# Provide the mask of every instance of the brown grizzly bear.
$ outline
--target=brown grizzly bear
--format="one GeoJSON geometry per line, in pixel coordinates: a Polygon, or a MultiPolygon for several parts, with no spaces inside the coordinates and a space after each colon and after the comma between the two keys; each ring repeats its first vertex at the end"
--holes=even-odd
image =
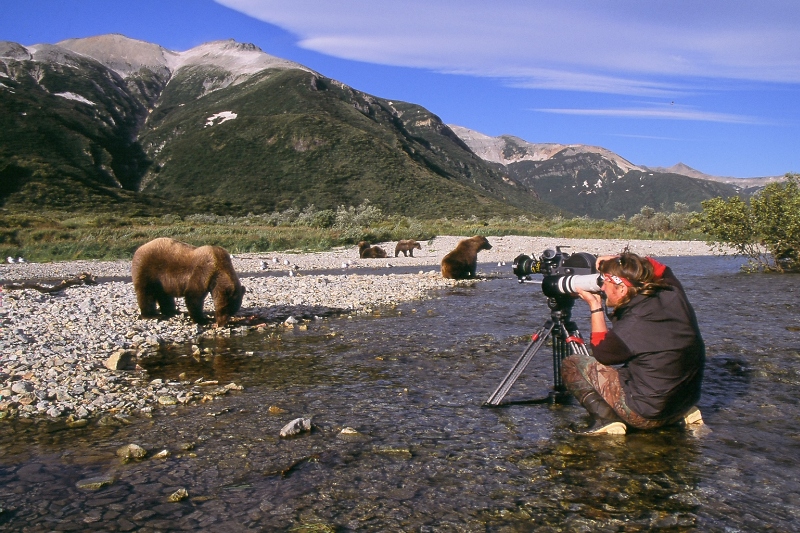
{"type": "Polygon", "coordinates": [[[445,255],[441,262],[442,274],[443,278],[458,279],[466,279],[475,277],[477,264],[477,255],[479,251],[492,249],[492,247],[484,236],[475,236],[460,241],[454,250],[445,255]]]}
{"type": "Polygon", "coordinates": [[[396,245],[395,250],[395,257],[398,257],[401,251],[405,256],[409,256],[413,257],[413,249],[417,249],[421,250],[421,245],[417,241],[412,239],[406,240],[399,240],[396,245]]]}
{"type": "Polygon", "coordinates": [[[371,246],[365,241],[360,241],[358,244],[359,254],[360,258],[386,258],[387,256],[386,251],[381,248],[377,246],[371,246]]]}
{"type": "Polygon", "coordinates": [[[227,251],[219,246],[208,246],[196,247],[168,238],[157,238],[139,247],[134,254],[132,262],[132,275],[134,287],[142,318],[157,317],[156,302],[164,317],[174,316],[176,312],[175,297],[183,297],[190,316],[196,323],[207,323],[203,311],[203,302],[208,293],[212,294],[215,310],[216,324],[221,327],[226,325],[231,316],[239,310],[245,289],[241,286],[227,251]]]}

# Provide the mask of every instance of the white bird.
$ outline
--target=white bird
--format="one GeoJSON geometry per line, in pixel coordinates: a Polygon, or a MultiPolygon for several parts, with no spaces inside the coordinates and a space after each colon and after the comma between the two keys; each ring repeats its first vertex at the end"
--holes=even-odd
{"type": "Polygon", "coordinates": [[[389,268],[391,268],[393,265],[391,263],[387,263],[387,265],[385,265],[389,268]]]}
{"type": "Polygon", "coordinates": [[[17,259],[17,263],[27,263],[27,259],[26,261],[23,257],[18,257],[17,259]]]}
{"type": "Polygon", "coordinates": [[[284,260],[284,265],[289,265],[290,263],[288,259],[284,260]]]}
{"type": "Polygon", "coordinates": [[[279,262],[277,257],[274,257],[273,259],[273,263],[277,263],[279,262]]]}
{"type": "Polygon", "coordinates": [[[295,276],[295,272],[290,270],[288,273],[289,276],[291,277],[295,276]]]}
{"type": "Polygon", "coordinates": [[[260,266],[261,270],[265,270],[268,268],[268,264],[267,262],[262,260],[260,263],[260,266]]]}
{"type": "Polygon", "coordinates": [[[14,258],[9,256],[8,258],[7,256],[7,262],[10,264],[16,263],[14,258]]]}
{"type": "Polygon", "coordinates": [[[347,262],[343,262],[341,266],[345,269],[348,268],[348,264],[347,262]]]}

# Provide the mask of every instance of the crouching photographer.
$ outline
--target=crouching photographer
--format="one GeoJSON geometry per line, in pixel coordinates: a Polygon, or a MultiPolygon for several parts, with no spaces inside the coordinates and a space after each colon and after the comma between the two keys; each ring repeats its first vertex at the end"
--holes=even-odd
{"type": "Polygon", "coordinates": [[[592,356],[577,354],[563,360],[562,373],[564,384],[594,418],[593,425],[581,433],[593,435],[624,434],[627,426],[639,429],[650,429],[674,423],[702,423],[702,418],[695,404],[699,400],[705,359],[705,349],[695,314],[680,283],[669,268],[651,258],[643,258],[631,253],[597,258],[597,269],[604,276],[601,291],[605,294],[607,307],[614,307],[609,316],[612,328],[607,327],[601,294],[577,288],[576,292],[590,307],[592,356]]]}

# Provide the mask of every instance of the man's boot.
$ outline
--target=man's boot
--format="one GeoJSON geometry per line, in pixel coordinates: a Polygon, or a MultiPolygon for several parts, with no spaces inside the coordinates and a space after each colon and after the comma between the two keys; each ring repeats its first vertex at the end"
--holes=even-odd
{"type": "Polygon", "coordinates": [[[622,435],[626,434],[626,426],[613,409],[602,397],[597,391],[592,390],[579,399],[580,403],[589,413],[593,418],[593,422],[591,426],[585,430],[578,432],[584,435],[622,435]]]}

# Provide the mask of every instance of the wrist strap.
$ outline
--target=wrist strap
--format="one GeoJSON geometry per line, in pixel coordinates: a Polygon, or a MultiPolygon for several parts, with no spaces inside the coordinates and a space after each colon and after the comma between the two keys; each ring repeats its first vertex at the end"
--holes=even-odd
{"type": "Polygon", "coordinates": [[[598,313],[599,312],[603,312],[603,308],[599,308],[590,311],[590,314],[598,313]]]}

